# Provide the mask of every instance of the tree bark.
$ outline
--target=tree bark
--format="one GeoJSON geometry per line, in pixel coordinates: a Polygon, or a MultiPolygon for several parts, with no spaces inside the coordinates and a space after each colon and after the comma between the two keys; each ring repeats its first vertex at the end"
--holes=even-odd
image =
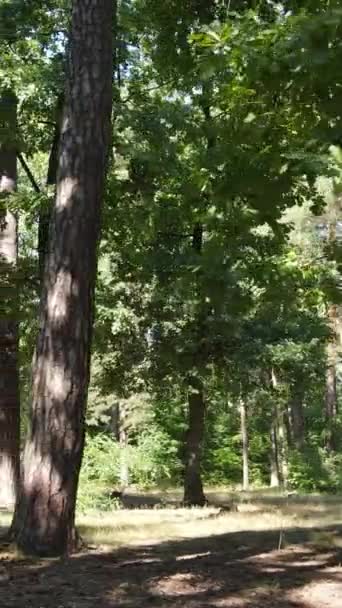
{"type": "Polygon", "coordinates": [[[199,378],[191,377],[189,385],[188,399],[189,417],[189,421],[186,442],[186,454],[184,484],[184,504],[188,506],[205,506],[206,500],[203,489],[201,474],[201,452],[204,433],[205,417],[205,402],[202,382],[199,378]]]}
{"type": "MultiPolygon", "coordinates": [[[[331,336],[327,348],[326,392],[325,397],[326,440],[326,447],[330,453],[335,451],[338,443],[336,433],[335,424],[338,411],[337,382],[338,342],[338,306],[332,302],[327,306],[327,319],[331,332],[331,336]]],[[[328,259],[335,259],[337,241],[336,236],[336,231],[337,223],[341,217],[342,201],[341,195],[336,187],[336,183],[334,181],[334,187],[332,204],[328,210],[327,225],[328,232],[327,239],[327,251],[328,259]]]]}
{"type": "MultiPolygon", "coordinates": [[[[188,406],[189,418],[188,429],[186,437],[185,454],[186,455],[184,481],[184,504],[191,506],[202,506],[206,503],[201,476],[201,455],[205,421],[205,403],[203,382],[199,376],[203,362],[203,353],[201,347],[201,343],[204,336],[204,326],[206,318],[206,312],[201,292],[200,279],[198,277],[196,287],[200,302],[200,309],[197,316],[196,323],[195,351],[193,358],[193,368],[189,376],[188,397],[188,406]]],[[[192,241],[192,248],[199,256],[202,254],[203,238],[203,225],[199,223],[194,226],[192,241]]]]}
{"type": "Polygon", "coordinates": [[[288,485],[288,446],[286,428],[284,417],[284,412],[278,412],[278,452],[280,468],[281,476],[281,484],[285,490],[288,485]]]}
{"type": "Polygon", "coordinates": [[[16,131],[16,122],[17,100],[11,91],[3,92],[0,102],[1,121],[3,125],[0,144],[0,301],[0,505],[8,507],[13,505],[16,499],[20,454],[20,401],[18,359],[18,327],[16,311],[14,309],[17,300],[16,293],[16,280],[15,273],[17,262],[17,221],[15,215],[6,208],[6,198],[15,192],[17,180],[16,142],[10,139],[16,131]]]}
{"type": "MultiPolygon", "coordinates": [[[[284,447],[286,440],[286,433],[284,421],[279,411],[279,407],[276,401],[273,410],[273,418],[271,428],[271,487],[278,487],[284,484],[284,474],[287,479],[286,468],[286,462],[284,465],[284,447]]],[[[274,399],[279,398],[276,392],[278,385],[278,379],[275,370],[272,368],[270,376],[270,382],[274,392],[274,399]]]]}
{"type": "Polygon", "coordinates": [[[74,525],[76,496],[84,443],[84,420],[89,378],[94,293],[101,206],[109,140],[112,97],[112,0],[73,0],[71,40],[65,103],[61,136],[55,205],[51,217],[49,249],[46,260],[41,301],[40,327],[33,369],[33,396],[30,432],[26,443],[19,498],[16,507],[12,530],[16,543],[24,553],[43,556],[56,556],[70,553],[75,549],[77,538],[74,525]]]}
{"type": "Polygon", "coordinates": [[[304,391],[302,383],[299,381],[295,381],[290,388],[290,409],[291,431],[291,437],[293,444],[297,450],[302,450],[305,442],[305,421],[303,404],[304,396],[304,391]]]}
{"type": "Polygon", "coordinates": [[[243,476],[243,481],[242,485],[243,491],[249,491],[249,439],[248,435],[247,414],[247,410],[245,402],[242,399],[240,402],[240,414],[241,428],[242,450],[243,476]]]}
{"type": "Polygon", "coordinates": [[[277,425],[277,421],[273,420],[271,428],[270,438],[271,438],[270,468],[270,487],[280,487],[281,480],[279,464],[278,444],[277,425]]]}
{"type": "Polygon", "coordinates": [[[336,450],[336,441],[335,430],[334,428],[338,411],[337,384],[337,333],[338,311],[337,305],[331,303],[328,308],[328,319],[332,334],[327,347],[327,359],[326,382],[325,407],[326,431],[326,446],[329,452],[336,450]]]}
{"type": "MultiPolygon", "coordinates": [[[[206,407],[204,395],[204,387],[200,375],[207,358],[203,344],[206,332],[206,322],[210,310],[203,294],[203,276],[201,271],[197,276],[195,288],[200,303],[196,321],[196,340],[192,369],[189,376],[188,397],[189,423],[185,448],[186,459],[185,463],[184,486],[184,505],[202,506],[206,503],[201,476],[201,455],[204,432],[206,407]]],[[[204,118],[204,133],[207,143],[207,151],[210,152],[214,146],[215,142],[210,132],[211,115],[208,86],[203,84],[201,108],[204,118]]],[[[203,224],[197,221],[193,227],[192,238],[192,251],[201,258],[203,246],[203,224]]],[[[209,203],[205,195],[202,201],[204,208],[209,203]]]]}
{"type": "Polygon", "coordinates": [[[127,458],[127,452],[128,440],[127,433],[126,429],[122,426],[120,426],[119,434],[120,452],[120,486],[122,491],[129,487],[130,483],[130,477],[129,464],[127,458]]]}
{"type": "MultiPolygon", "coordinates": [[[[56,112],[56,120],[54,132],[49,158],[47,177],[46,182],[48,186],[56,185],[57,180],[58,162],[58,156],[61,134],[61,125],[64,99],[64,95],[61,94],[58,98],[56,112]]],[[[49,229],[51,213],[51,209],[50,205],[42,205],[39,211],[38,228],[38,245],[39,267],[39,274],[41,281],[43,281],[44,275],[44,270],[45,262],[48,250],[49,236],[49,229]]]]}

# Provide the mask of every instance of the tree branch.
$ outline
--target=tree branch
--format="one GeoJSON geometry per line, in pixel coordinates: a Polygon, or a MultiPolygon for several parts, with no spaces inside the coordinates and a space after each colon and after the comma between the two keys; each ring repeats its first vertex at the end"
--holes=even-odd
{"type": "Polygon", "coordinates": [[[41,193],[41,190],[36,180],[27,163],[24,157],[20,152],[17,156],[33,188],[36,193],[41,193]]]}

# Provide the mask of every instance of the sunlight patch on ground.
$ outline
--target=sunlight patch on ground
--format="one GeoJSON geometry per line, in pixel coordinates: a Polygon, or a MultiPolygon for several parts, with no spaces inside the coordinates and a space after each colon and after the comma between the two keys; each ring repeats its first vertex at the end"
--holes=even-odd
{"type": "Polygon", "coordinates": [[[288,595],[289,599],[295,601],[301,601],[306,608],[330,608],[330,606],[342,606],[342,581],[333,581],[326,579],[328,580],[322,580],[317,582],[313,581],[299,590],[291,592],[288,595]]]}
{"type": "MultiPolygon", "coordinates": [[[[201,578],[191,573],[178,573],[160,580],[153,590],[155,594],[171,596],[201,594],[207,591],[208,585],[207,581],[202,581],[201,578]]],[[[211,591],[214,591],[213,587],[211,591]]]]}

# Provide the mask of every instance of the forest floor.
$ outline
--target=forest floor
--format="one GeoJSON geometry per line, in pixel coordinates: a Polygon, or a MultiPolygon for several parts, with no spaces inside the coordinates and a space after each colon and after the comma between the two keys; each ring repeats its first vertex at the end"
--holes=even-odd
{"type": "MultiPolygon", "coordinates": [[[[163,494],[163,500],[170,503],[158,509],[158,495],[127,497],[127,508],[99,515],[95,513],[79,516],[79,528],[88,548],[67,560],[36,560],[24,558],[4,546],[0,555],[0,608],[7,608],[161,608],[342,608],[342,497],[296,497],[285,498],[268,495],[245,496],[235,511],[220,509],[220,505],[230,503],[227,494],[214,494],[209,497],[214,506],[202,509],[176,508],[172,496],[168,502],[163,494]]],[[[4,530],[10,517],[3,513],[0,522],[4,530]]]]}

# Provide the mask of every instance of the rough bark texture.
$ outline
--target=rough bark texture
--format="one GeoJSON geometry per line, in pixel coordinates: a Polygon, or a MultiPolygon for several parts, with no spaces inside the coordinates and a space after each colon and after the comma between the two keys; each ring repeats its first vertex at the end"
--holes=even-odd
{"type": "Polygon", "coordinates": [[[205,506],[206,500],[204,493],[201,476],[201,451],[204,432],[205,416],[205,403],[202,382],[195,377],[190,380],[188,400],[189,414],[189,423],[186,440],[186,460],[184,480],[184,504],[188,506],[205,506]]]}
{"type": "MultiPolygon", "coordinates": [[[[64,95],[60,95],[57,102],[56,115],[56,121],[49,159],[47,177],[47,185],[55,185],[57,181],[58,161],[59,155],[58,157],[61,135],[61,125],[64,99],[64,95]]],[[[51,214],[51,207],[43,205],[39,210],[38,235],[39,274],[42,281],[44,277],[44,270],[46,257],[48,252],[49,234],[49,229],[51,214]]]]}
{"type": "Polygon", "coordinates": [[[17,223],[16,218],[6,207],[6,198],[15,191],[17,178],[17,166],[15,142],[10,142],[9,133],[12,137],[16,127],[16,98],[10,91],[2,95],[0,102],[1,123],[3,127],[0,133],[0,283],[0,506],[14,506],[18,479],[20,444],[20,407],[18,361],[18,326],[13,306],[16,302],[16,282],[14,274],[17,261],[17,223]]]}
{"type": "Polygon", "coordinates": [[[96,266],[96,254],[100,222],[100,213],[110,131],[112,84],[112,0],[74,0],[66,97],[60,145],[56,199],[51,219],[49,249],[45,266],[40,325],[33,371],[33,396],[31,427],[25,450],[19,500],[17,504],[12,529],[17,545],[26,553],[47,556],[67,554],[74,549],[76,540],[74,522],[76,495],[84,442],[84,420],[88,385],[96,266]]]}
{"type": "Polygon", "coordinates": [[[242,486],[244,491],[249,491],[249,442],[247,420],[247,410],[245,402],[242,399],[240,402],[240,416],[241,428],[242,450],[243,474],[243,484],[242,486]]]}

